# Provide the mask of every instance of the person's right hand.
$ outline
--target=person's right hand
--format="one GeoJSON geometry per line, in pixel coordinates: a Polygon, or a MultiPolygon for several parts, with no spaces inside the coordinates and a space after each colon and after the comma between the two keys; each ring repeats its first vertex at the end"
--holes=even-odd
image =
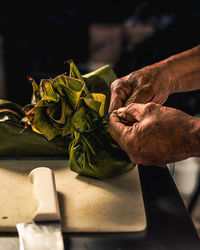
{"type": "Polygon", "coordinates": [[[200,119],[191,116],[180,110],[163,106],[151,102],[146,104],[133,103],[127,106],[114,111],[110,116],[109,121],[108,131],[113,138],[128,155],[132,162],[148,166],[153,165],[161,166],[171,162],[175,162],[183,160],[193,156],[199,157],[200,153],[200,142],[199,137],[200,119]]]}
{"type": "Polygon", "coordinates": [[[127,106],[128,104],[136,102],[137,103],[141,103],[154,102],[159,104],[163,104],[167,99],[171,92],[170,89],[173,81],[172,77],[167,69],[167,64],[160,62],[140,69],[135,71],[128,75],[118,79],[114,81],[111,85],[111,99],[110,103],[109,112],[110,112],[123,106],[127,106]]]}

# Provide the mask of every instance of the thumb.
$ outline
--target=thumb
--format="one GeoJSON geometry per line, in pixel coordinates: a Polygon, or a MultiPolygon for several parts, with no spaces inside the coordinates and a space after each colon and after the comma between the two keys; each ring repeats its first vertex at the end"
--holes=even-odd
{"type": "Polygon", "coordinates": [[[131,104],[126,107],[123,107],[119,108],[116,112],[119,118],[125,120],[125,121],[134,122],[138,121],[140,117],[139,118],[137,107],[138,109],[138,105],[136,104],[131,104]]]}
{"type": "Polygon", "coordinates": [[[114,109],[115,110],[119,108],[123,105],[123,102],[115,92],[112,92],[111,95],[111,99],[109,107],[109,113],[112,113],[114,109]]]}
{"type": "Polygon", "coordinates": [[[113,112],[110,116],[109,118],[108,131],[114,140],[123,148],[125,148],[124,142],[126,142],[126,138],[130,132],[131,131],[131,127],[129,126],[127,126],[121,122],[120,118],[118,117],[117,112],[113,112]]]}

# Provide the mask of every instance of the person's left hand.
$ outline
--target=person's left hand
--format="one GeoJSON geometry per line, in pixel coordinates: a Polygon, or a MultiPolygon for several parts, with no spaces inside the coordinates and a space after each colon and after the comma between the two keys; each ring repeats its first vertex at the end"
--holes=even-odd
{"type": "Polygon", "coordinates": [[[198,154],[199,148],[198,142],[196,134],[197,123],[199,123],[199,119],[193,117],[179,110],[163,106],[162,105],[149,102],[151,103],[144,104],[134,103],[119,109],[110,115],[108,130],[113,138],[128,155],[133,163],[147,165],[156,165],[160,166],[172,162],[180,161],[195,155],[198,154]]]}
{"type": "Polygon", "coordinates": [[[174,79],[168,63],[166,61],[163,61],[144,67],[129,74],[121,78],[116,79],[111,85],[111,98],[110,102],[109,113],[116,109],[117,109],[123,106],[127,106],[132,103],[143,103],[154,102],[159,104],[163,104],[167,100],[168,96],[172,93],[172,89],[174,88],[174,79]]]}

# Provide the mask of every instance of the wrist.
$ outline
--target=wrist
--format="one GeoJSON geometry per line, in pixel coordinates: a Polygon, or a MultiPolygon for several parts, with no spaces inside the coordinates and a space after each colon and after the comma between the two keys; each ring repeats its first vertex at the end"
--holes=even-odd
{"type": "Polygon", "coordinates": [[[169,85],[169,90],[170,94],[180,92],[185,92],[199,89],[200,85],[200,46],[197,46],[192,49],[173,55],[166,59],[161,62],[164,66],[167,73],[169,85]]]}
{"type": "Polygon", "coordinates": [[[166,82],[168,86],[168,89],[169,95],[178,92],[180,92],[180,88],[179,90],[180,85],[178,83],[178,76],[176,71],[177,65],[176,59],[173,56],[166,59],[161,62],[162,66],[163,74],[163,78],[166,82]]]}
{"type": "Polygon", "coordinates": [[[173,64],[175,64],[174,60],[170,57],[155,64],[152,66],[155,66],[160,69],[161,78],[163,83],[163,86],[168,93],[168,95],[172,94],[176,92],[177,92],[177,85],[178,87],[177,81],[174,74],[173,73],[175,65],[173,64]]]}

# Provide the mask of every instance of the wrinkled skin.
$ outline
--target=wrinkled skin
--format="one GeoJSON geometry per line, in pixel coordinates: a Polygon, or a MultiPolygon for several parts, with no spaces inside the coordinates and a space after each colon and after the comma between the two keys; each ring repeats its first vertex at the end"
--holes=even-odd
{"type": "Polygon", "coordinates": [[[109,111],[110,112],[123,106],[127,106],[129,104],[134,102],[139,103],[155,102],[156,103],[163,104],[167,99],[170,93],[170,88],[173,82],[172,77],[168,74],[164,64],[158,64],[151,65],[143,68],[139,70],[135,71],[128,75],[118,79],[113,82],[111,86],[111,100],[110,104],[109,111]]]}
{"type": "Polygon", "coordinates": [[[178,54],[172,56],[164,60],[145,67],[133,72],[128,75],[118,79],[112,83],[111,88],[111,98],[109,110],[110,112],[123,106],[127,106],[129,104],[134,102],[139,103],[155,102],[156,103],[163,104],[167,99],[170,94],[180,92],[185,92],[200,89],[200,45],[195,47],[178,54]]]}
{"type": "Polygon", "coordinates": [[[115,112],[111,114],[108,128],[111,135],[117,142],[127,153],[132,161],[137,164],[152,165],[154,164],[160,166],[172,162],[179,161],[198,154],[199,150],[199,146],[196,137],[196,129],[198,126],[199,120],[181,111],[150,102],[146,104],[141,104],[135,103],[131,104],[126,107],[115,110],[115,112]]]}
{"type": "Polygon", "coordinates": [[[164,60],[137,70],[128,75],[118,79],[111,84],[111,98],[109,112],[116,110],[116,113],[111,113],[109,124],[109,131],[111,135],[126,152],[132,161],[139,164],[150,165],[160,165],[185,159],[194,156],[199,157],[200,147],[200,119],[192,117],[181,111],[174,109],[161,106],[167,99],[170,94],[174,93],[191,91],[200,89],[200,45],[191,49],[172,56],[164,60]],[[122,107],[128,107],[124,109],[118,109],[122,107]]]}

